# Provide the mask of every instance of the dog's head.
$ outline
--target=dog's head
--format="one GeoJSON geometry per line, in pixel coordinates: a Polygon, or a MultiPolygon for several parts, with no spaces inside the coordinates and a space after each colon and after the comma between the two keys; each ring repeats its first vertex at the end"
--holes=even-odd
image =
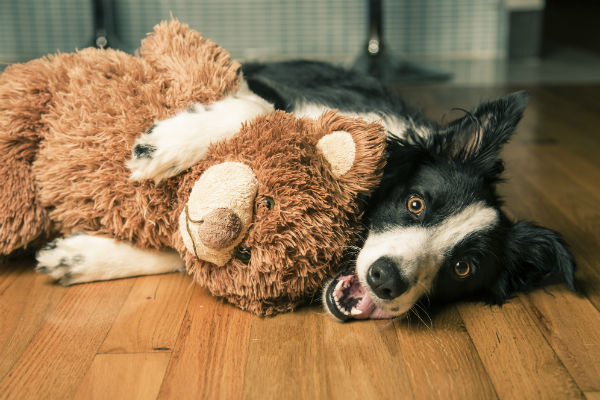
{"type": "Polygon", "coordinates": [[[369,233],[357,257],[356,270],[339,275],[323,290],[326,309],[338,319],[361,318],[388,318],[405,314],[424,296],[443,302],[466,298],[483,300],[491,304],[503,304],[514,292],[527,290],[543,284],[553,277],[559,277],[573,289],[574,261],[557,232],[523,221],[514,223],[503,214],[495,187],[503,170],[499,154],[502,145],[507,142],[521,117],[527,100],[526,92],[518,92],[491,102],[483,103],[464,117],[443,127],[433,128],[430,135],[420,135],[410,131],[405,139],[391,139],[388,144],[388,162],[382,183],[372,199],[367,218],[369,233]]]}

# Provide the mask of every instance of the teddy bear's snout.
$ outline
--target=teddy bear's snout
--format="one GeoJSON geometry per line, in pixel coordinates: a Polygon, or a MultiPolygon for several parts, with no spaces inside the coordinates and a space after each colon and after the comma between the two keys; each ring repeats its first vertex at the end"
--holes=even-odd
{"type": "Polygon", "coordinates": [[[231,246],[238,238],[242,230],[243,225],[240,217],[229,208],[218,208],[204,216],[203,221],[198,230],[198,237],[204,245],[213,249],[221,249],[231,246]]]}
{"type": "Polygon", "coordinates": [[[194,184],[191,191],[187,202],[179,218],[179,227],[180,235],[187,250],[199,260],[210,262],[218,266],[223,266],[232,258],[236,247],[242,240],[252,222],[255,198],[258,190],[258,182],[251,168],[246,163],[227,161],[212,166],[205,170],[194,184]]]}

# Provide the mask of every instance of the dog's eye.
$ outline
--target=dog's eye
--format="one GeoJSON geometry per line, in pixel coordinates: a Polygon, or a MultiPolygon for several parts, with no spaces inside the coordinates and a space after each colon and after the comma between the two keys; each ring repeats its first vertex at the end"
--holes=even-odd
{"type": "Polygon", "coordinates": [[[261,199],[261,204],[269,210],[272,210],[275,205],[275,202],[273,198],[268,196],[263,196],[262,201],[261,199]]]}
{"type": "Polygon", "coordinates": [[[462,260],[455,262],[454,269],[454,271],[458,277],[463,278],[464,278],[468,277],[471,273],[471,266],[469,262],[462,260]]]}
{"type": "Polygon", "coordinates": [[[424,210],[425,206],[424,200],[420,197],[416,195],[411,195],[408,200],[407,203],[407,207],[410,212],[416,215],[418,215],[424,210]]]}
{"type": "Polygon", "coordinates": [[[248,264],[251,258],[251,248],[249,247],[242,247],[240,246],[235,249],[235,257],[239,260],[245,264],[248,264]]]}

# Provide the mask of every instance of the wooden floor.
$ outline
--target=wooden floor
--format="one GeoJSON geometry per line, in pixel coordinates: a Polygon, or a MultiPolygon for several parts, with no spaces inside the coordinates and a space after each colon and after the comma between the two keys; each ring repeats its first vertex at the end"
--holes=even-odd
{"type": "MultiPolygon", "coordinates": [[[[560,87],[530,87],[530,106],[513,142],[504,151],[509,181],[501,186],[508,212],[516,218],[527,218],[562,232],[580,263],[577,277],[587,294],[578,296],[559,286],[517,297],[501,308],[475,304],[453,304],[430,318],[337,324],[315,307],[267,319],[259,319],[212,298],[186,276],[174,274],[83,285],[65,288],[48,283],[47,277],[33,274],[31,258],[0,267],[0,398],[29,399],[105,398],[110,399],[198,399],[202,398],[243,399],[500,399],[600,399],[600,86],[560,87]]],[[[451,107],[469,107],[484,99],[507,93],[511,88],[412,87],[404,92],[434,118],[449,120],[459,115],[448,111],[451,107]]]]}

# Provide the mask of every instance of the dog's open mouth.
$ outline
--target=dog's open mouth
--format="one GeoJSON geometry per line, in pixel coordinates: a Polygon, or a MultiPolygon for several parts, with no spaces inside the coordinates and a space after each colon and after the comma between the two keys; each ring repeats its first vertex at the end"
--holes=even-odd
{"type": "Polygon", "coordinates": [[[336,276],[325,289],[325,305],[333,316],[343,321],[351,319],[387,319],[395,317],[386,313],[375,304],[365,288],[361,284],[354,271],[345,271],[336,276]]]}

